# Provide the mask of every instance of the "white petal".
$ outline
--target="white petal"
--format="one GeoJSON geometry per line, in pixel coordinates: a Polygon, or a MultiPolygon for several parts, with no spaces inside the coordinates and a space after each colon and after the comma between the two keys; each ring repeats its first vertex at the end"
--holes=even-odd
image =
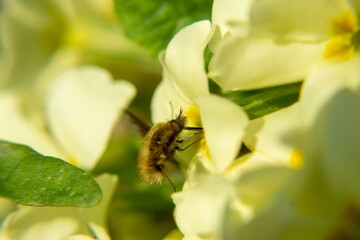
{"type": "Polygon", "coordinates": [[[186,27],[176,34],[167,47],[165,54],[160,55],[160,61],[163,67],[163,79],[155,91],[151,106],[152,108],[152,120],[154,123],[166,121],[175,117],[171,115],[177,114],[180,108],[186,109],[188,106],[193,104],[193,100],[198,94],[208,94],[208,82],[204,66],[204,51],[209,40],[210,36],[210,23],[207,21],[201,21],[186,27]]]}
{"type": "Polygon", "coordinates": [[[207,178],[204,183],[192,189],[173,194],[173,200],[176,206],[174,214],[177,225],[183,234],[192,236],[193,235],[211,236],[216,232],[221,223],[224,209],[226,204],[233,199],[234,195],[233,189],[230,183],[220,177],[215,175],[207,178]]]}
{"type": "Polygon", "coordinates": [[[249,89],[272,86],[282,84],[298,81],[304,79],[309,70],[313,64],[321,60],[323,48],[323,44],[312,44],[294,43],[284,44],[276,43],[270,39],[265,39],[249,38],[245,39],[233,37],[225,39],[219,46],[217,52],[211,60],[209,67],[209,76],[225,89],[229,90],[240,89],[249,89]]]}
{"type": "Polygon", "coordinates": [[[0,239],[26,239],[51,240],[62,239],[67,236],[74,235],[79,227],[79,223],[77,218],[77,212],[76,208],[51,208],[45,207],[41,208],[25,207],[9,215],[3,224],[0,239]]]}
{"type": "Polygon", "coordinates": [[[135,93],[134,86],[125,81],[118,81],[112,82],[109,73],[102,69],[95,67],[80,67],[82,68],[73,69],[66,71],[57,78],[49,92],[46,110],[49,126],[59,142],[79,166],[88,169],[93,168],[99,158],[102,154],[105,148],[113,127],[117,120],[122,109],[125,109],[131,100],[135,93]]]}
{"type": "MultiPolygon", "coordinates": [[[[174,118],[178,112],[180,108],[185,109],[189,108],[187,106],[193,105],[192,100],[189,99],[180,88],[176,85],[171,77],[168,72],[164,70],[163,75],[163,79],[160,83],[155,90],[151,103],[152,122],[155,123],[167,121],[174,118]]],[[[163,62],[162,55],[159,60],[163,62]]]]}
{"type": "Polygon", "coordinates": [[[95,179],[100,186],[103,194],[102,199],[100,204],[94,207],[90,208],[84,208],[80,209],[81,212],[84,219],[89,222],[89,227],[98,239],[105,240],[110,240],[109,234],[106,230],[107,228],[108,220],[107,215],[109,211],[109,206],[119,179],[116,175],[108,174],[102,174],[95,179]]]}
{"type": "Polygon", "coordinates": [[[271,201],[277,191],[281,190],[281,187],[285,186],[290,178],[295,172],[292,168],[284,167],[283,163],[275,158],[256,152],[254,152],[237,159],[228,171],[226,171],[226,178],[231,180],[237,188],[240,200],[248,205],[248,207],[255,209],[267,201],[271,201]]]}
{"type": "Polygon", "coordinates": [[[272,156],[256,151],[253,152],[249,153],[235,160],[228,169],[224,172],[224,176],[230,180],[234,182],[241,178],[244,174],[250,173],[259,169],[267,167],[284,167],[284,164],[276,158],[272,156]]]}
{"type": "Polygon", "coordinates": [[[190,189],[188,188],[193,188],[198,185],[205,181],[205,180],[211,173],[208,169],[212,167],[207,166],[210,164],[208,159],[204,160],[202,156],[200,154],[196,154],[191,160],[186,170],[186,180],[183,186],[183,190],[190,189]]]}
{"type": "Polygon", "coordinates": [[[314,126],[313,130],[315,138],[316,153],[317,161],[321,155],[321,163],[326,177],[334,191],[342,196],[356,194],[357,201],[360,201],[360,185],[358,184],[360,164],[360,150],[359,146],[360,140],[360,95],[345,90],[338,93],[325,107],[321,114],[319,119],[314,126]]]}
{"type": "Polygon", "coordinates": [[[97,183],[100,185],[103,194],[102,199],[100,204],[94,207],[90,208],[81,208],[80,210],[84,218],[85,219],[90,222],[90,227],[94,227],[94,231],[99,230],[101,235],[103,233],[99,227],[103,227],[107,225],[107,218],[108,208],[114,192],[118,182],[118,179],[116,175],[108,174],[103,174],[96,178],[97,183]]]}
{"type": "Polygon", "coordinates": [[[31,117],[40,124],[46,125],[46,120],[44,116],[44,103],[46,100],[46,93],[54,78],[58,76],[58,74],[71,67],[77,64],[80,60],[80,53],[76,50],[72,48],[65,48],[55,52],[44,67],[39,70],[36,76],[33,80],[35,84],[33,84],[32,88],[24,95],[26,107],[31,114],[31,117]]]}
{"type": "Polygon", "coordinates": [[[248,122],[248,118],[245,112],[240,107],[225,99],[214,95],[205,95],[200,97],[195,101],[199,108],[207,145],[209,149],[211,159],[215,172],[219,173],[226,169],[235,158],[239,151],[246,126],[248,122]]]}
{"type": "Polygon", "coordinates": [[[211,26],[209,21],[200,21],[186,27],[179,31],[170,42],[166,50],[164,58],[164,71],[167,72],[164,77],[169,77],[184,93],[188,98],[193,99],[200,94],[208,93],[208,83],[205,70],[204,55],[204,51],[211,36],[211,26]]]}
{"type": "Polygon", "coordinates": [[[323,62],[316,66],[304,83],[301,91],[300,100],[304,122],[308,125],[312,124],[322,107],[329,101],[334,94],[343,88],[356,89],[359,84],[360,78],[360,57],[358,54],[357,56],[347,61],[339,62],[323,62]]]}
{"type": "Polygon", "coordinates": [[[290,144],[285,141],[285,138],[290,132],[295,130],[300,127],[302,123],[301,120],[300,107],[298,103],[286,108],[285,108],[249,122],[244,139],[245,145],[251,150],[265,154],[283,161],[283,164],[287,164],[288,166],[291,154],[294,149],[290,144]]]}
{"type": "Polygon", "coordinates": [[[350,10],[349,4],[344,0],[304,0],[300,1],[294,0],[262,0],[255,3],[252,9],[251,17],[252,29],[256,34],[260,34],[269,37],[281,38],[281,40],[314,41],[326,40],[328,37],[331,20],[342,13],[350,10]]]}
{"type": "Polygon", "coordinates": [[[245,25],[249,22],[250,9],[254,1],[255,0],[214,0],[213,4],[212,13],[212,24],[215,26],[219,26],[222,34],[224,36],[227,32],[231,32],[235,24],[236,25],[245,25]]]}
{"type": "Polygon", "coordinates": [[[322,222],[319,224],[319,219],[315,219],[312,221],[301,213],[296,208],[294,201],[284,194],[279,194],[272,203],[256,215],[256,217],[250,223],[243,226],[231,229],[232,231],[227,232],[227,238],[230,239],[326,239],[329,235],[324,233],[324,228],[328,226],[322,222]]]}
{"type": "Polygon", "coordinates": [[[31,119],[22,111],[23,107],[20,96],[12,92],[6,92],[4,91],[0,93],[0,138],[4,140],[27,145],[31,147],[35,150],[43,154],[61,158],[66,158],[66,154],[63,154],[56,146],[51,138],[45,130],[36,125],[32,123],[31,119]]]}

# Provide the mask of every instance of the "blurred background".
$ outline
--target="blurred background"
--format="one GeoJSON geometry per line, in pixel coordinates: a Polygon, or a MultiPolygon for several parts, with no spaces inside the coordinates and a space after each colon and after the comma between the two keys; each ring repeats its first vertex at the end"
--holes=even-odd
{"type": "MultiPolygon", "coordinates": [[[[34,122],[40,126],[46,125],[43,121],[43,100],[52,78],[65,69],[72,66],[92,64],[105,68],[111,73],[114,79],[124,79],[134,84],[137,89],[137,95],[129,108],[136,115],[150,125],[150,104],[153,91],[161,79],[162,70],[157,57],[176,32],[184,26],[197,20],[210,18],[210,14],[212,1],[157,1],[89,0],[0,0],[0,91],[14,91],[21,95],[23,112],[34,122]]],[[[137,171],[137,156],[142,137],[126,116],[122,116],[115,128],[107,149],[101,160],[93,172],[95,176],[106,172],[118,175],[119,183],[109,209],[109,229],[112,239],[161,239],[176,227],[173,218],[173,204],[170,196],[173,191],[170,185],[166,183],[160,186],[147,186],[140,181],[137,171]]]]}

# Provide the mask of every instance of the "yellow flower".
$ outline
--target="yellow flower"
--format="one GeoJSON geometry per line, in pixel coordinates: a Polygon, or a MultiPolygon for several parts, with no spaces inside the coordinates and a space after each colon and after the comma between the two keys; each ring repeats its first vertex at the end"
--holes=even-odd
{"type": "MultiPolygon", "coordinates": [[[[227,36],[220,40],[209,65],[209,76],[226,90],[243,89],[251,89],[272,86],[304,80],[300,97],[302,117],[305,123],[311,125],[323,105],[338,91],[344,88],[355,90],[358,86],[360,77],[359,68],[360,61],[359,42],[359,6],[356,1],[336,0],[301,1],[268,0],[259,2],[252,2],[248,14],[250,19],[246,22],[247,32],[244,36],[242,28],[238,33],[234,30],[227,36]]],[[[242,23],[243,19],[239,17],[237,23],[242,23]]]]}
{"type": "MultiPolygon", "coordinates": [[[[347,90],[339,92],[324,106],[314,124],[300,133],[296,134],[298,147],[302,152],[302,157],[305,161],[303,167],[291,173],[285,184],[273,196],[272,200],[255,214],[253,218],[245,224],[241,224],[229,229],[230,234],[228,239],[235,239],[239,237],[246,239],[297,239],[305,237],[309,239],[355,239],[359,237],[360,189],[358,183],[358,170],[360,166],[360,151],[358,146],[360,134],[360,107],[360,95],[347,90]]],[[[256,177],[251,180],[256,181],[256,177]]]]}
{"type": "Polygon", "coordinates": [[[39,124],[23,110],[24,103],[21,95],[13,91],[0,91],[0,138],[10,141],[28,145],[43,154],[58,157],[68,161],[88,171],[94,167],[105,149],[112,130],[122,110],[128,105],[135,94],[135,89],[133,85],[125,81],[112,81],[110,74],[104,69],[93,66],[84,66],[67,70],[54,79],[51,87],[47,92],[46,101],[42,103],[45,110],[38,116],[46,126],[39,124]]]}
{"type": "MultiPolygon", "coordinates": [[[[171,112],[181,108],[185,110],[185,113],[195,106],[197,107],[200,114],[201,121],[201,126],[193,126],[196,127],[203,127],[208,150],[211,157],[211,161],[205,160],[210,170],[217,172],[221,172],[234,160],[241,145],[241,141],[248,118],[241,108],[229,101],[209,93],[208,86],[208,81],[205,70],[203,54],[206,47],[211,36],[211,27],[209,21],[200,21],[182,29],[172,40],[169,44],[165,52],[161,57],[161,61],[164,68],[163,79],[155,91],[152,102],[152,118],[153,122],[162,122],[171,118],[171,112]]],[[[200,122],[192,122],[196,124],[200,122]]]]}

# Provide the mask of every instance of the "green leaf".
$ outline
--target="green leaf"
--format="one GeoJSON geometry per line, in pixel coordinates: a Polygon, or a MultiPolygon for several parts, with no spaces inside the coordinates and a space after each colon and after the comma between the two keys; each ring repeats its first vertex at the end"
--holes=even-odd
{"type": "Polygon", "coordinates": [[[157,56],[160,51],[166,48],[167,45],[176,32],[187,25],[200,20],[210,19],[213,0],[154,0],[150,1],[146,0],[115,0],[115,6],[116,12],[123,26],[124,30],[128,37],[146,48],[154,55],[157,56]]]}
{"type": "Polygon", "coordinates": [[[254,119],[265,115],[289,106],[298,101],[300,88],[301,88],[302,82],[295,83],[289,84],[273,87],[246,91],[233,91],[222,95],[232,101],[243,107],[244,110],[248,115],[250,119],[254,119]]]}
{"type": "Polygon", "coordinates": [[[84,171],[60,159],[41,155],[28,147],[23,145],[11,143],[0,140],[0,196],[12,199],[16,202],[20,204],[35,206],[67,206],[88,207],[96,205],[100,202],[102,195],[101,190],[97,183],[84,171]]]}

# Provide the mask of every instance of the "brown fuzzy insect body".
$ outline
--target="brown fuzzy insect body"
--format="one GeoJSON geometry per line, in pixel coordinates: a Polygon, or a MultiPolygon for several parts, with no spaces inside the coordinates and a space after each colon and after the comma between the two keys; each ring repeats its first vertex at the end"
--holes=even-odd
{"type": "Polygon", "coordinates": [[[165,163],[172,160],[174,154],[177,147],[177,142],[178,136],[184,128],[186,123],[186,117],[182,115],[181,111],[179,115],[176,119],[171,120],[167,122],[159,123],[153,126],[150,130],[145,136],[139,155],[139,164],[138,164],[140,175],[144,181],[150,184],[155,183],[161,183],[165,175],[164,168],[165,163]]]}
{"type": "Polygon", "coordinates": [[[130,112],[126,111],[132,120],[138,127],[141,133],[144,134],[144,138],[142,146],[141,145],[138,161],[139,174],[144,181],[149,184],[157,184],[161,183],[164,177],[168,180],[172,187],[176,190],[173,184],[165,172],[164,168],[167,162],[172,161],[176,150],[184,150],[197,141],[195,141],[183,149],[179,147],[179,144],[191,138],[194,134],[184,139],[179,140],[179,134],[184,130],[189,130],[198,131],[198,133],[202,133],[202,127],[186,127],[186,118],[182,113],[182,109],[176,118],[169,121],[156,124],[152,127],[149,126],[130,112]]]}

